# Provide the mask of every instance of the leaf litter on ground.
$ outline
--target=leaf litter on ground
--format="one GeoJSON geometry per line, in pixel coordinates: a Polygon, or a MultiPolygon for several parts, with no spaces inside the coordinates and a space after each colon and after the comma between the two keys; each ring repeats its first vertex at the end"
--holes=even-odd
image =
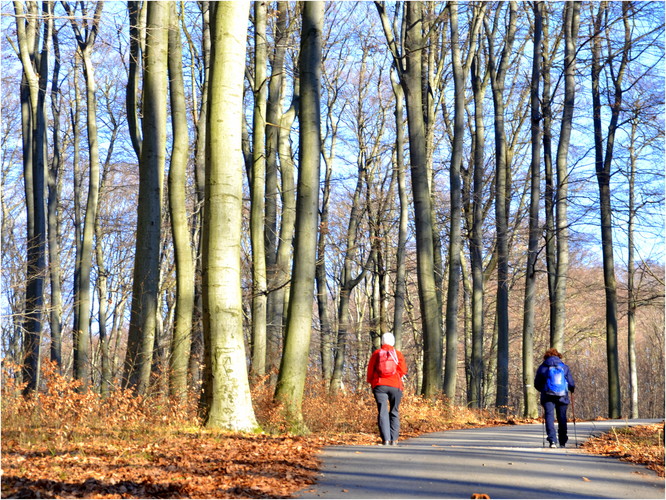
{"type": "MultiPolygon", "coordinates": [[[[157,398],[137,398],[123,391],[105,400],[91,393],[78,394],[76,382],[48,371],[49,386],[47,392],[26,400],[20,396],[20,388],[3,379],[2,408],[2,468],[1,497],[6,498],[287,498],[315,482],[321,465],[319,453],[325,446],[346,444],[367,445],[377,444],[375,404],[369,392],[350,393],[333,396],[322,386],[309,387],[303,406],[303,415],[310,433],[303,436],[290,434],[281,408],[272,401],[272,387],[260,384],[253,391],[254,410],[266,434],[239,434],[206,429],[199,424],[196,415],[196,396],[184,404],[157,398]]],[[[530,423],[516,418],[503,418],[488,412],[478,412],[450,405],[443,399],[429,400],[406,393],[401,409],[402,438],[414,437],[424,433],[452,429],[530,423]]],[[[601,440],[587,446],[588,451],[607,454],[627,437],[619,431],[603,444],[601,440]]],[[[662,423],[643,432],[659,432],[663,443],[662,423]]],[[[659,461],[658,455],[648,454],[653,468],[659,461]]],[[[663,476],[663,445],[661,451],[661,472],[663,476]]]]}

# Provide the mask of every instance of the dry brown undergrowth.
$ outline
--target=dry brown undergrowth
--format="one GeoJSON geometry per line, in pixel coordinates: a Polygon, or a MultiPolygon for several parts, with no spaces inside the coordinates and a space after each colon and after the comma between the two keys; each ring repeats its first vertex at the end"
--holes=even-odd
{"type": "Polygon", "coordinates": [[[656,424],[615,429],[598,437],[592,438],[584,443],[583,447],[586,451],[596,454],[617,457],[625,461],[643,465],[656,472],[660,477],[664,477],[664,422],[656,424]]]}
{"type": "MultiPolygon", "coordinates": [[[[314,385],[307,388],[303,412],[310,435],[290,436],[280,408],[272,402],[272,389],[268,384],[258,386],[253,395],[256,415],[267,434],[236,434],[202,429],[196,416],[196,398],[192,397],[187,404],[177,404],[158,397],[142,399],[120,390],[104,401],[93,393],[79,394],[75,382],[56,373],[52,366],[46,366],[47,391],[26,401],[9,378],[3,379],[2,408],[2,498],[284,498],[313,483],[320,465],[318,454],[322,447],[331,444],[371,444],[377,442],[375,404],[369,391],[329,397],[323,387],[314,385]]],[[[487,413],[476,413],[464,408],[452,407],[442,400],[430,401],[406,394],[401,407],[402,435],[408,437],[427,432],[456,428],[512,423],[487,413]]]]}

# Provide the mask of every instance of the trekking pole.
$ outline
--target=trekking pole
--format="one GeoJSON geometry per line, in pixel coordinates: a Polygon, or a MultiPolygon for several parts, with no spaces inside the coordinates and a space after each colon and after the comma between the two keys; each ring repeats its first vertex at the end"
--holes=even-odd
{"type": "Polygon", "coordinates": [[[572,413],[574,430],[575,444],[576,448],[578,448],[578,444],[576,428],[575,406],[575,400],[574,395],[575,394],[571,393],[572,413]]]}
{"type": "Polygon", "coordinates": [[[542,427],[542,445],[545,449],[545,435],[546,429],[545,416],[544,409],[545,408],[541,407],[541,415],[543,424],[542,427]]]}

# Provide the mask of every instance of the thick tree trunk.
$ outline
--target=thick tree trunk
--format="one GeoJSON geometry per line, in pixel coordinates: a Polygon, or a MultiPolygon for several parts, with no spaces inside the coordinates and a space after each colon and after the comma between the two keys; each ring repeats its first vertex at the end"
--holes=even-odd
{"type": "Polygon", "coordinates": [[[297,191],[296,228],[294,247],[294,257],[285,342],[275,396],[276,400],[283,404],[288,418],[295,430],[304,428],[301,408],[308,361],[312,322],[313,288],[315,277],[318,218],[319,179],[321,146],[320,137],[320,94],[322,38],[324,3],[319,1],[303,3],[303,18],[300,59],[300,75],[301,79],[299,120],[300,124],[299,142],[300,166],[297,191]]]}
{"type": "Polygon", "coordinates": [[[206,170],[206,200],[203,236],[203,272],[205,360],[203,411],[206,426],[237,431],[252,431],[258,428],[251,402],[243,335],[243,316],[240,269],[243,166],[241,159],[241,136],[246,27],[249,1],[211,3],[211,24],[212,46],[208,105],[208,136],[206,170]]]}
{"type": "Polygon", "coordinates": [[[426,132],[423,112],[421,56],[424,45],[424,37],[422,23],[423,4],[420,0],[407,3],[406,21],[405,50],[407,54],[407,66],[401,81],[406,98],[410,149],[411,172],[416,233],[417,261],[417,272],[424,341],[424,375],[422,393],[427,397],[431,398],[441,391],[442,375],[442,335],[440,301],[438,300],[435,273],[432,209],[427,164],[426,132]]]}
{"type": "Polygon", "coordinates": [[[144,64],[143,111],[141,156],[139,174],[139,191],[137,213],[137,234],[133,280],[133,292],[127,353],[124,366],[124,386],[133,388],[137,394],[145,394],[149,387],[154,344],[157,325],[160,267],[160,254],[163,180],[166,150],[166,124],[168,29],[169,10],[168,2],[156,1],[147,3],[146,50],[144,64]]]}
{"type": "Polygon", "coordinates": [[[23,145],[23,164],[27,214],[27,267],[25,301],[25,310],[23,320],[23,339],[24,359],[22,371],[23,380],[26,384],[24,393],[29,394],[39,387],[40,367],[40,349],[43,317],[44,287],[44,277],[46,273],[46,255],[45,160],[46,125],[45,106],[46,82],[48,75],[48,64],[52,26],[51,3],[43,2],[43,14],[45,22],[41,23],[36,3],[29,3],[27,15],[24,11],[22,2],[15,1],[17,36],[19,44],[19,55],[23,69],[21,97],[23,145]],[[39,46],[39,31],[42,24],[44,28],[41,53],[36,53],[39,46]]]}

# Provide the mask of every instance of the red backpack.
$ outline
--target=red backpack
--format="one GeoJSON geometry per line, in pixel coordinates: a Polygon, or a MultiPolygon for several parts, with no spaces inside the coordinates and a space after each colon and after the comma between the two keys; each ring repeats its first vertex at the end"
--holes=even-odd
{"type": "Polygon", "coordinates": [[[383,378],[389,377],[395,374],[397,370],[398,362],[398,358],[396,353],[394,349],[387,350],[383,348],[379,350],[379,360],[377,366],[377,371],[380,377],[383,378]]]}

